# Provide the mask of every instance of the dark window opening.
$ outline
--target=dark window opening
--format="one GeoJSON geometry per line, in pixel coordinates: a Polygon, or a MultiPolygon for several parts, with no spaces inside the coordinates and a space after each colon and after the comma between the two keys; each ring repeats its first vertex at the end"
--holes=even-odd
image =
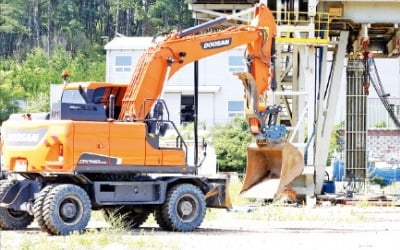
{"type": "Polygon", "coordinates": [[[109,111],[108,109],[109,105],[109,99],[111,94],[115,96],[115,102],[114,119],[118,118],[119,115],[121,110],[123,96],[124,96],[126,88],[124,87],[99,87],[101,88],[97,88],[94,92],[93,102],[96,104],[103,104],[105,107],[106,112],[107,116],[109,111]]]}
{"type": "Polygon", "coordinates": [[[189,96],[183,95],[181,97],[181,124],[184,125],[194,121],[194,96],[192,95],[189,96]]]}

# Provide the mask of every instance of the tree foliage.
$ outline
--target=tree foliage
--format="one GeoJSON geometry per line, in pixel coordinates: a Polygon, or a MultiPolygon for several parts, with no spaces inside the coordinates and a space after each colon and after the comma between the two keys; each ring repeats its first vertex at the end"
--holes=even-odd
{"type": "Polygon", "coordinates": [[[379,121],[375,124],[375,128],[387,128],[387,125],[385,121],[379,121]]]}
{"type": "Polygon", "coordinates": [[[49,110],[48,100],[49,84],[61,82],[60,74],[63,69],[69,69],[72,74],[71,81],[104,81],[105,71],[105,53],[103,47],[105,43],[117,35],[136,36],[151,36],[163,32],[186,28],[194,24],[188,6],[188,0],[66,0],[62,1],[52,0],[1,0],[0,5],[0,123],[8,117],[10,113],[18,112],[18,103],[24,101],[29,105],[23,109],[28,112],[49,110]]]}
{"type": "Polygon", "coordinates": [[[71,81],[103,81],[105,73],[105,56],[90,52],[86,53],[80,52],[74,58],[71,53],[58,47],[50,57],[43,49],[37,48],[28,53],[25,60],[21,62],[15,59],[2,60],[0,64],[0,122],[6,120],[11,113],[15,113],[20,111],[27,112],[41,112],[49,110],[49,94],[50,84],[62,83],[61,74],[62,70],[69,69],[71,73],[71,81]],[[26,105],[17,105],[23,101],[26,105]]]}
{"type": "Polygon", "coordinates": [[[344,143],[343,138],[343,137],[341,134],[344,129],[345,125],[343,120],[339,123],[334,125],[334,127],[331,135],[329,149],[327,162],[327,166],[331,165],[332,161],[332,157],[333,157],[335,152],[338,152],[343,150],[344,143]]]}
{"type": "Polygon", "coordinates": [[[231,122],[225,125],[217,125],[212,128],[210,134],[211,142],[215,149],[217,157],[217,161],[220,171],[232,171],[243,172],[246,166],[247,148],[248,144],[252,141],[253,138],[249,130],[247,121],[243,118],[239,117],[235,117],[231,122]]]}
{"type": "Polygon", "coordinates": [[[188,0],[82,0],[78,1],[74,0],[59,1],[55,0],[2,0],[0,4],[0,57],[8,57],[17,54],[22,57],[33,48],[43,48],[47,53],[51,53],[56,46],[60,46],[64,49],[74,54],[80,51],[88,49],[92,44],[101,44],[103,38],[111,39],[117,34],[122,34],[128,36],[151,36],[162,32],[185,28],[193,25],[193,20],[188,9],[188,0]]]}

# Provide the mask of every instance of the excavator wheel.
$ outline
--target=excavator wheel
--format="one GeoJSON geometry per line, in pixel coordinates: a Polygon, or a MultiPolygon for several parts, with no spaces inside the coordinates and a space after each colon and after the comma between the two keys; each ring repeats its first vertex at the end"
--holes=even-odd
{"type": "Polygon", "coordinates": [[[62,184],[51,189],[44,201],[43,208],[43,218],[47,228],[48,228],[50,234],[59,235],[67,235],[75,231],[83,231],[86,227],[89,221],[91,213],[91,203],[87,194],[83,189],[76,185],[70,184],[62,184]]]}
{"type": "Polygon", "coordinates": [[[114,227],[119,227],[121,226],[126,229],[134,229],[140,227],[147,219],[152,212],[152,210],[148,208],[144,207],[126,206],[120,206],[116,207],[103,208],[103,213],[106,220],[108,222],[114,227]]]}
{"type": "Polygon", "coordinates": [[[160,206],[156,208],[154,212],[154,216],[157,223],[161,229],[171,231],[173,230],[172,225],[169,223],[167,218],[163,215],[162,210],[162,206],[160,206]]]}
{"type": "MultiPolygon", "coordinates": [[[[8,209],[6,208],[0,207],[0,228],[4,230],[10,230],[23,229],[30,225],[33,220],[33,216],[32,216],[26,212],[22,211],[16,211],[12,209],[8,209]]],[[[14,185],[15,182],[10,180],[6,180],[1,182],[0,189],[0,197],[3,197],[7,192],[10,187],[14,185]]]]}
{"type": "Polygon", "coordinates": [[[206,204],[204,195],[199,188],[191,184],[180,184],[171,188],[168,192],[165,203],[160,206],[159,210],[156,210],[156,220],[161,228],[173,231],[187,232],[195,230],[203,221],[206,211],[206,204]]]}
{"type": "Polygon", "coordinates": [[[34,202],[33,211],[34,217],[42,231],[49,233],[51,233],[50,229],[46,225],[44,220],[43,207],[45,200],[49,193],[55,186],[56,185],[51,184],[46,186],[39,192],[39,193],[37,197],[34,202]]]}
{"type": "Polygon", "coordinates": [[[248,146],[247,153],[247,162],[245,178],[241,193],[243,197],[263,199],[271,199],[278,198],[285,189],[297,176],[301,175],[304,168],[304,162],[302,154],[290,143],[285,142],[276,144],[258,145],[253,143],[248,146]]]}

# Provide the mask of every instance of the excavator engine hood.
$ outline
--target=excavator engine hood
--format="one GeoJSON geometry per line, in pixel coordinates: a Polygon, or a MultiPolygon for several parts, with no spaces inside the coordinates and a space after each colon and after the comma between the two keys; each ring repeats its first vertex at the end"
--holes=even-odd
{"type": "Polygon", "coordinates": [[[244,183],[242,189],[241,194],[243,197],[264,199],[272,199],[277,198],[294,179],[301,174],[304,168],[304,162],[302,154],[291,143],[283,142],[285,143],[275,144],[258,145],[255,143],[249,144],[247,151],[247,163],[244,183]]]}

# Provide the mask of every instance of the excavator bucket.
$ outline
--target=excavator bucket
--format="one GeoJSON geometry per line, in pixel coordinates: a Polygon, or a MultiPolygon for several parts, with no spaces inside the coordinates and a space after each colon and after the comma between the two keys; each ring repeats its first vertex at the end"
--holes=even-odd
{"type": "Polygon", "coordinates": [[[304,168],[304,162],[302,154],[290,143],[284,142],[286,143],[276,144],[258,145],[255,143],[249,144],[247,151],[247,164],[244,183],[242,189],[241,194],[243,197],[263,199],[272,199],[277,198],[294,179],[301,174],[304,168]]]}

